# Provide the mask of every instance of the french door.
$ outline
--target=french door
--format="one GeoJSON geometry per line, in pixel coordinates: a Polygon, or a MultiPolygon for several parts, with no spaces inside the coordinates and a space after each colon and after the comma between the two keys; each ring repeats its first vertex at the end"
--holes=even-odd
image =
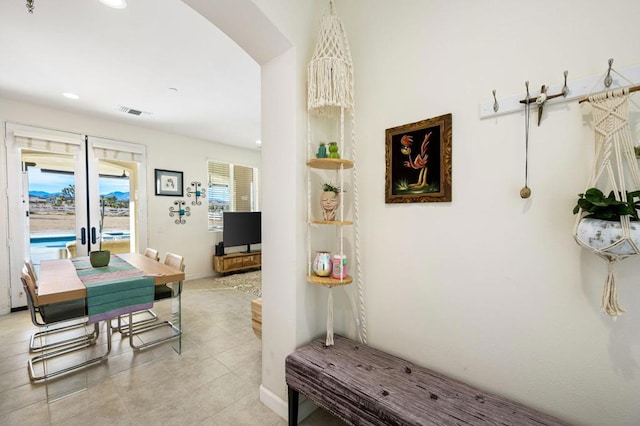
{"type": "Polygon", "coordinates": [[[31,259],[38,271],[40,260],[83,256],[102,247],[115,253],[137,251],[139,246],[146,243],[146,213],[146,204],[138,201],[146,199],[145,146],[78,134],[7,123],[5,139],[7,147],[7,166],[11,279],[11,308],[26,306],[26,301],[19,276],[25,259],[31,259]]]}

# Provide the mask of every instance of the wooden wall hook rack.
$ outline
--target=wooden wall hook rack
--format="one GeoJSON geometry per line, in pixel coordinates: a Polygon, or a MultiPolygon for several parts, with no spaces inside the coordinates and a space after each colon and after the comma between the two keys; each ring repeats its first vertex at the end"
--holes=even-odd
{"type": "MultiPolygon", "coordinates": [[[[546,109],[551,105],[560,104],[583,98],[592,92],[596,92],[629,86],[631,83],[623,78],[618,78],[622,76],[633,82],[640,82],[640,64],[637,64],[616,70],[617,77],[613,76],[610,67],[607,76],[611,79],[608,88],[604,83],[598,84],[599,80],[602,80],[603,74],[594,75],[576,80],[571,80],[560,83],[545,86],[545,92],[554,94],[551,99],[548,94],[544,102],[546,109]]],[[[480,119],[485,119],[518,112],[524,112],[524,102],[522,102],[525,97],[521,94],[501,98],[494,95],[489,99],[480,104],[480,119]]],[[[534,102],[541,94],[530,94],[530,102],[534,102]]]]}

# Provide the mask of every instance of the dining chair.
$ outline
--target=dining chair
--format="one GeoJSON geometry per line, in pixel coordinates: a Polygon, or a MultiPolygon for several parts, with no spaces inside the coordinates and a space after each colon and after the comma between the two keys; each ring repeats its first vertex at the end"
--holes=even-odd
{"type": "MultiPolygon", "coordinates": [[[[151,309],[147,309],[145,310],[139,311],[132,313],[133,325],[134,327],[154,322],[158,319],[158,315],[151,309]],[[148,315],[148,318],[141,318],[142,315],[148,315]]],[[[124,336],[128,336],[129,328],[128,320],[129,314],[125,314],[117,317],[116,322],[116,326],[112,325],[112,329],[116,330],[124,336]]],[[[156,260],[154,261],[159,261],[159,251],[155,249],[147,247],[144,252],[144,256],[156,260]]]]}
{"type": "MultiPolygon", "coordinates": [[[[107,354],[95,358],[54,370],[46,365],[46,361],[90,347],[96,343],[99,333],[99,323],[95,323],[94,334],[66,340],[62,342],[40,345],[41,355],[35,356],[28,360],[28,373],[31,381],[38,381],[50,379],[85,367],[104,360],[111,350],[110,339],[108,339],[108,345],[107,354]],[[43,362],[42,374],[38,375],[34,366],[43,362]]],[[[45,327],[69,321],[80,320],[86,320],[87,313],[85,299],[42,305],[38,304],[36,287],[26,267],[22,268],[21,279],[26,296],[28,307],[31,313],[32,321],[40,327],[45,327]],[[40,321],[35,320],[40,316],[40,321]]]]}
{"type": "Polygon", "coordinates": [[[145,256],[153,259],[157,261],[159,261],[159,254],[158,250],[151,248],[146,248],[144,254],[145,256]]]}
{"type": "MultiPolygon", "coordinates": [[[[141,349],[171,340],[179,337],[182,333],[181,324],[176,324],[171,320],[166,320],[158,323],[142,326],[137,326],[130,327],[128,333],[131,347],[135,349],[141,349]],[[153,330],[157,329],[163,327],[168,327],[172,330],[171,335],[164,336],[147,341],[139,345],[134,344],[134,337],[153,330]]],[[[182,291],[183,282],[179,281],[174,283],[158,285],[155,288],[154,301],[156,302],[167,299],[177,300],[179,304],[182,291]]],[[[163,263],[174,268],[184,272],[185,268],[184,260],[183,256],[168,252],[165,256],[163,263]]]]}
{"type": "Polygon", "coordinates": [[[29,276],[30,281],[23,283],[23,290],[26,295],[32,323],[39,328],[47,328],[36,332],[31,335],[29,347],[31,352],[35,352],[64,346],[75,343],[97,339],[99,332],[95,327],[93,333],[72,337],[66,336],[67,338],[60,340],[52,340],[51,337],[57,334],[68,333],[73,330],[84,329],[87,324],[87,316],[85,302],[81,300],[51,304],[41,306],[36,303],[38,286],[34,267],[30,259],[26,259],[22,271],[29,276]],[[66,313],[70,318],[64,318],[61,312],[66,313]]]}
{"type": "Polygon", "coordinates": [[[31,259],[27,258],[25,261],[25,266],[27,269],[28,273],[35,284],[36,288],[38,287],[37,276],[34,265],[31,259]]]}

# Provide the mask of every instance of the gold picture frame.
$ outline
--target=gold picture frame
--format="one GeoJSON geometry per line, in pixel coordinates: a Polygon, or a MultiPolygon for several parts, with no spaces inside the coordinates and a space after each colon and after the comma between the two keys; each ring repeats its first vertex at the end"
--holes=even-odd
{"type": "Polygon", "coordinates": [[[451,202],[452,196],[452,113],[416,122],[386,129],[386,156],[385,203],[447,202],[451,202]]]}

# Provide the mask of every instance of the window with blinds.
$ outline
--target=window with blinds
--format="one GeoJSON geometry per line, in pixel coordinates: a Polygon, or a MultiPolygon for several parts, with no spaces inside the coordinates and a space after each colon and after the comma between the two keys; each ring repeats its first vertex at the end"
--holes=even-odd
{"type": "Polygon", "coordinates": [[[222,213],[225,211],[258,211],[257,176],[257,168],[236,165],[227,163],[221,163],[208,161],[208,187],[207,191],[208,205],[208,224],[209,230],[221,230],[223,227],[223,217],[222,213]]]}

